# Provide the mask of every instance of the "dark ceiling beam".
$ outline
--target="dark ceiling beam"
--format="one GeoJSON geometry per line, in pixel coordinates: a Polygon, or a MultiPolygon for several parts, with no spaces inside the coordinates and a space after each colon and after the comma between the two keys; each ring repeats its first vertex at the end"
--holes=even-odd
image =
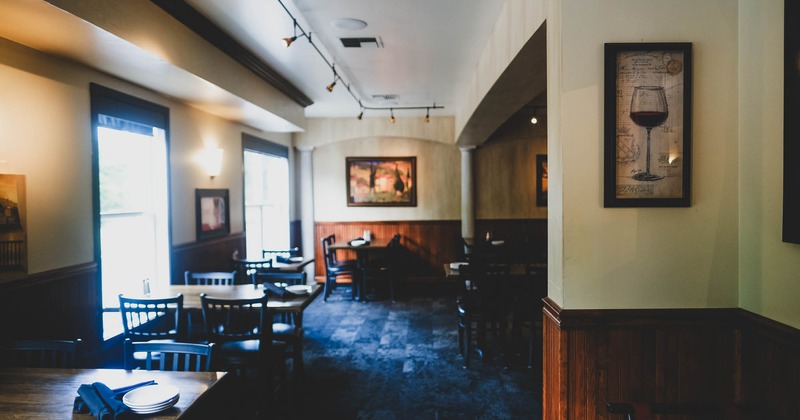
{"type": "Polygon", "coordinates": [[[314,102],[295,86],[244,46],[234,39],[219,27],[183,0],[150,0],[164,10],[185,26],[264,80],[286,95],[296,103],[303,107],[311,106],[314,102]]]}

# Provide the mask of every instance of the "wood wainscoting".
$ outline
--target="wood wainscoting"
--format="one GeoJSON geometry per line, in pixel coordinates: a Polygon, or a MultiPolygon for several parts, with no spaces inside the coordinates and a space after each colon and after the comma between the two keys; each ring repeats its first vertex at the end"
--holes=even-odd
{"type": "MultiPolygon", "coordinates": [[[[322,256],[321,239],[335,233],[337,241],[344,241],[362,237],[364,230],[370,230],[372,237],[377,238],[389,238],[398,233],[402,235],[401,243],[404,247],[406,260],[404,276],[415,278],[444,278],[443,263],[457,261],[457,246],[461,231],[460,221],[447,220],[443,221],[400,221],[378,222],[316,222],[315,227],[315,265],[315,276],[320,279],[325,277],[325,269],[322,256]]],[[[338,258],[356,258],[353,252],[343,251],[338,258]]]]}
{"type": "Polygon", "coordinates": [[[24,278],[0,284],[0,317],[3,321],[2,326],[2,337],[32,339],[81,339],[83,343],[82,353],[92,353],[97,349],[101,340],[101,307],[97,266],[94,262],[77,265],[29,275],[24,278]]]}
{"type": "MultiPolygon", "coordinates": [[[[458,261],[461,252],[461,220],[443,220],[441,221],[389,221],[367,222],[316,222],[315,227],[315,243],[316,267],[315,276],[319,279],[325,276],[320,239],[334,233],[338,240],[349,240],[363,236],[363,230],[370,230],[373,237],[380,238],[389,238],[399,232],[403,237],[401,242],[406,252],[406,277],[421,279],[440,279],[444,277],[443,264],[458,261]]],[[[476,221],[475,232],[482,239],[489,230],[495,239],[505,239],[512,242],[529,245],[538,254],[543,253],[546,257],[547,231],[547,219],[487,219],[476,221]]],[[[355,258],[344,252],[340,258],[355,258]]]]}
{"type": "MultiPolygon", "coordinates": [[[[184,281],[184,271],[229,271],[233,270],[231,261],[234,251],[238,250],[241,256],[245,258],[245,233],[237,233],[205,241],[199,241],[181,245],[173,246],[172,250],[171,271],[171,283],[181,285],[184,281]]],[[[261,258],[260,255],[253,258],[261,258]]]]}
{"type": "MultiPolygon", "coordinates": [[[[762,414],[754,418],[787,419],[800,419],[800,359],[800,331],[759,317],[740,309],[565,310],[546,297],[543,312],[543,410],[545,419],[623,419],[623,415],[607,414],[606,402],[640,402],[668,404],[707,404],[724,407],[748,407],[762,414]]],[[[687,419],[695,417],[662,415],[660,419],[687,419]]]]}

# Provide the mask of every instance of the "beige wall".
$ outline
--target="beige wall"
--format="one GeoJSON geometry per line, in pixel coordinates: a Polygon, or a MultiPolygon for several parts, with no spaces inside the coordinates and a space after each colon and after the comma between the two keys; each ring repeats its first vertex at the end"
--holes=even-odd
{"type": "Polygon", "coordinates": [[[4,93],[0,105],[0,162],[0,172],[26,175],[27,201],[29,272],[35,273],[92,261],[93,255],[91,140],[89,83],[93,82],[168,107],[170,111],[170,133],[172,236],[173,245],[195,241],[194,208],[194,188],[228,188],[231,195],[231,232],[241,232],[243,227],[241,156],[241,135],[242,131],[286,145],[291,142],[288,134],[256,132],[249,128],[220,119],[152,92],[78,65],[63,61],[0,38],[0,89],[4,93]],[[195,159],[206,143],[224,148],[223,173],[211,181],[195,159]]]}
{"type": "Polygon", "coordinates": [[[455,146],[429,141],[409,138],[369,137],[357,139],[345,139],[316,148],[313,152],[314,213],[316,221],[374,221],[413,220],[460,220],[460,152],[455,146]],[[417,156],[417,207],[347,207],[346,190],[345,157],[376,156],[380,157],[401,156],[417,156]]]}
{"type": "MultiPolygon", "coordinates": [[[[636,308],[735,307],[738,303],[738,203],[738,90],[737,3],[729,0],[673,0],[665,2],[632,0],[552,2],[548,4],[548,79],[550,198],[560,209],[560,216],[549,221],[564,242],[551,241],[549,248],[557,254],[550,260],[554,267],[550,274],[550,296],[564,308],[636,308]],[[694,52],[692,201],[690,208],[603,208],[603,171],[603,42],[692,41],[694,52]]],[[[551,217],[556,210],[550,206],[551,217]]]]}
{"type": "MultiPolygon", "coordinates": [[[[513,125],[509,131],[503,133],[492,141],[479,147],[474,151],[475,215],[476,219],[525,219],[530,218],[547,219],[547,207],[537,207],[536,202],[536,155],[547,155],[546,125],[534,126],[525,118],[524,125],[513,125]]],[[[544,114],[540,118],[544,121],[544,114]]]]}
{"type": "Polygon", "coordinates": [[[800,245],[781,242],[783,174],[783,0],[762,1],[739,0],[740,31],[738,35],[739,49],[739,105],[738,118],[740,158],[739,164],[740,180],[739,190],[740,226],[739,238],[740,248],[739,259],[740,285],[739,304],[743,308],[796,327],[800,327],[800,245]]]}

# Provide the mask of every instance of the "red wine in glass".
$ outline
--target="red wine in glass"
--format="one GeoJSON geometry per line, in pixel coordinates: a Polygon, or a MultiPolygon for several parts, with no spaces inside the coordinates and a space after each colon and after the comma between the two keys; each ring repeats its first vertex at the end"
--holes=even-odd
{"type": "Polygon", "coordinates": [[[645,128],[647,132],[646,155],[646,171],[634,174],[633,178],[640,181],[656,181],[664,178],[664,176],[650,173],[650,149],[651,129],[661,125],[665,122],[668,116],[668,111],[666,97],[663,87],[659,86],[635,86],[633,92],[631,101],[630,116],[631,120],[637,125],[645,128]]]}

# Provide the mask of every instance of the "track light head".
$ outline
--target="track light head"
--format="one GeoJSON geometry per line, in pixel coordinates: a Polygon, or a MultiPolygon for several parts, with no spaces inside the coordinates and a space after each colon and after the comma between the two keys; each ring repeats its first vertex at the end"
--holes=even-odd
{"type": "Polygon", "coordinates": [[[426,108],[426,113],[425,120],[423,120],[427,123],[429,123],[430,122],[429,109],[430,108],[426,108]]]}
{"type": "Polygon", "coordinates": [[[283,41],[284,47],[288,48],[297,38],[297,36],[293,36],[291,37],[283,38],[283,41]]]}
{"type": "Polygon", "coordinates": [[[331,84],[326,87],[326,89],[330,92],[332,92],[336,84],[336,80],[334,80],[331,84]]]}
{"type": "Polygon", "coordinates": [[[364,112],[363,109],[358,116],[358,118],[357,116],[358,120],[362,120],[364,112]]]}
{"type": "Polygon", "coordinates": [[[397,122],[396,121],[396,119],[393,113],[393,109],[390,109],[391,115],[390,121],[393,123],[397,122]]]}

